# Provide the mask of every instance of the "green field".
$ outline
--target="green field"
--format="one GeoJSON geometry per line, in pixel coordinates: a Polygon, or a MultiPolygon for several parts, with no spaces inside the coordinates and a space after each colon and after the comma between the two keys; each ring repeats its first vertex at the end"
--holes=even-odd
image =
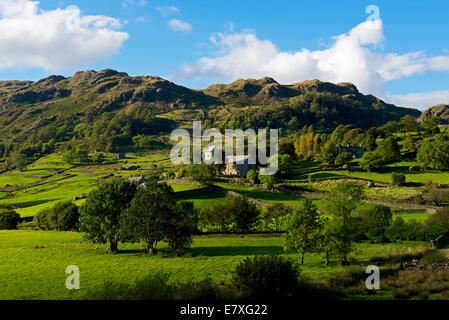
{"type": "Polygon", "coordinates": [[[401,218],[405,221],[415,220],[421,222],[423,222],[427,220],[431,215],[432,214],[424,213],[401,213],[399,214],[394,214],[394,218],[400,217],[401,218]]]}
{"type": "Polygon", "coordinates": [[[5,185],[15,186],[33,183],[39,180],[36,178],[27,177],[10,175],[1,175],[0,178],[0,188],[7,186],[5,185]]]}
{"type": "Polygon", "coordinates": [[[201,210],[214,208],[212,207],[216,205],[216,204],[220,204],[227,201],[231,201],[223,194],[218,192],[212,192],[214,193],[210,193],[192,196],[187,196],[180,199],[183,200],[191,201],[194,203],[195,207],[201,210]]]}
{"type": "MultiPolygon", "coordinates": [[[[383,182],[391,183],[391,172],[387,172],[383,173],[379,172],[350,171],[319,171],[314,173],[299,175],[301,176],[294,177],[299,180],[307,180],[310,175],[312,179],[334,178],[339,177],[351,177],[372,180],[383,182]]],[[[407,170],[395,170],[395,172],[401,173],[406,176],[406,182],[414,182],[423,183],[430,179],[434,183],[448,184],[449,178],[449,172],[435,171],[427,171],[411,172],[407,170]]]]}
{"type": "MultiPolygon", "coordinates": [[[[176,258],[162,243],[160,253],[155,256],[148,256],[143,253],[143,245],[120,244],[120,253],[115,255],[108,254],[105,249],[106,245],[95,245],[83,241],[82,234],[69,232],[29,231],[0,231],[0,299],[77,299],[88,289],[98,285],[107,280],[128,281],[161,269],[172,273],[172,281],[200,280],[209,277],[216,281],[228,281],[235,266],[247,256],[278,253],[282,254],[282,238],[278,236],[256,235],[215,235],[195,237],[193,244],[184,257],[176,258]],[[76,292],[67,290],[65,286],[66,275],[65,270],[68,265],[77,265],[80,269],[81,290],[76,292]]],[[[390,244],[378,245],[367,243],[356,244],[352,253],[351,264],[364,263],[373,257],[384,256],[393,253],[401,253],[426,246],[428,244],[416,242],[398,242],[390,244]]],[[[303,274],[314,280],[319,280],[335,272],[344,270],[332,261],[329,267],[324,267],[321,255],[317,254],[306,255],[303,274]]],[[[296,254],[288,254],[293,259],[299,259],[296,254]]],[[[345,270],[352,269],[349,265],[345,270]]]]}
{"type": "Polygon", "coordinates": [[[178,192],[183,191],[193,190],[197,189],[201,187],[200,185],[190,184],[171,184],[172,189],[173,187],[174,192],[178,192]]]}
{"type": "MultiPolygon", "coordinates": [[[[99,178],[112,174],[124,177],[135,176],[151,172],[158,165],[164,166],[168,158],[164,156],[139,156],[127,155],[125,159],[114,161],[112,155],[106,155],[105,163],[101,164],[75,165],[63,162],[61,154],[55,153],[39,158],[22,171],[16,170],[11,170],[0,175],[0,204],[8,204],[13,205],[19,214],[23,217],[33,216],[41,210],[54,206],[57,202],[70,200],[74,197],[89,192],[95,188],[99,178]],[[137,170],[120,171],[120,167],[127,167],[137,164],[141,167],[137,170]]],[[[175,191],[195,189],[196,185],[184,185],[174,186],[175,191]]]]}
{"type": "MultiPolygon", "coordinates": [[[[230,281],[234,267],[247,256],[267,254],[282,254],[297,260],[298,254],[284,254],[282,235],[211,235],[195,236],[192,246],[183,257],[176,258],[164,243],[160,244],[158,255],[152,256],[145,255],[143,244],[119,244],[120,253],[115,255],[107,254],[106,245],[93,244],[83,240],[81,233],[23,230],[0,232],[0,299],[79,299],[88,289],[99,285],[108,280],[129,282],[146,274],[161,270],[172,273],[171,282],[199,281],[209,277],[216,282],[230,281]],[[70,265],[77,265],[81,271],[81,290],[76,292],[65,289],[65,268],[70,265]]],[[[101,178],[111,175],[125,177],[151,174],[160,170],[167,170],[173,166],[165,156],[127,156],[125,160],[115,161],[108,154],[104,164],[75,165],[64,163],[60,154],[52,154],[35,161],[22,171],[9,171],[0,176],[0,204],[11,204],[22,217],[34,216],[40,210],[54,206],[57,202],[66,201],[95,189],[101,178]],[[127,170],[131,166],[138,166],[131,170],[127,170]]],[[[320,253],[306,254],[305,263],[301,268],[304,276],[314,281],[320,281],[337,272],[358,269],[374,257],[384,257],[390,254],[407,253],[427,247],[427,243],[402,241],[386,244],[373,244],[365,242],[355,244],[349,258],[350,266],[342,268],[333,260],[328,268],[323,265],[323,257],[320,253]]],[[[295,208],[299,207],[306,197],[293,194],[276,193],[257,187],[248,187],[227,183],[216,183],[221,187],[268,204],[280,203],[295,208]]],[[[315,178],[347,176],[390,182],[392,173],[376,173],[340,171],[320,171],[303,175],[304,170],[319,169],[322,164],[312,161],[300,161],[295,163],[294,173],[306,181],[309,175],[315,178]]],[[[373,188],[366,188],[366,195],[371,198],[408,201],[410,197],[419,194],[423,187],[395,187],[380,185],[373,188]]],[[[196,207],[201,210],[212,208],[217,205],[231,200],[219,191],[182,197],[182,200],[193,201],[196,207]]],[[[449,177],[447,172],[426,172],[410,173],[406,171],[407,181],[423,182],[430,177],[435,184],[449,177]]],[[[291,183],[318,191],[327,191],[339,181],[332,180],[323,182],[303,183],[291,183]]],[[[181,180],[171,186],[177,192],[198,189],[200,185],[181,180]]],[[[400,217],[407,221],[413,220],[424,221],[431,215],[426,213],[395,214],[394,218],[400,217]]],[[[325,199],[311,199],[320,211],[325,209],[325,199]]],[[[361,202],[356,209],[365,211],[374,205],[361,202]]],[[[379,291],[377,298],[391,297],[391,292],[379,291]]],[[[406,167],[415,164],[411,162],[398,162],[394,166],[406,167]]],[[[85,200],[80,200],[75,203],[80,206],[85,200]]],[[[365,296],[360,298],[373,298],[365,296]]]]}

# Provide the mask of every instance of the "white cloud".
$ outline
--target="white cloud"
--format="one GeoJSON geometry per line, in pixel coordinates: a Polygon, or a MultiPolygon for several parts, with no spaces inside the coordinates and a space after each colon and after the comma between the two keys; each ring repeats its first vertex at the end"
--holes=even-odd
{"type": "Polygon", "coordinates": [[[192,25],[189,23],[173,18],[175,19],[171,19],[168,23],[169,26],[172,30],[181,32],[190,33],[192,29],[192,25]]]}
{"type": "Polygon", "coordinates": [[[149,17],[145,16],[140,16],[136,18],[135,17],[134,22],[139,23],[147,23],[151,22],[151,19],[149,17]]]}
{"type": "Polygon", "coordinates": [[[439,104],[449,104],[449,90],[442,90],[440,91],[428,92],[420,93],[416,93],[401,95],[389,95],[386,100],[397,105],[401,106],[410,107],[414,107],[422,110],[426,109],[431,106],[439,104]]]}
{"type": "Polygon", "coordinates": [[[399,105],[417,107],[431,106],[436,100],[438,103],[449,102],[447,94],[437,93],[429,93],[399,96],[393,96],[386,89],[386,82],[403,78],[427,71],[449,71],[449,56],[439,56],[429,57],[423,52],[412,52],[401,55],[394,53],[382,53],[382,44],[385,38],[383,32],[383,25],[381,20],[363,22],[346,33],[336,36],[332,45],[326,49],[313,51],[305,49],[296,52],[282,51],[273,43],[268,40],[260,40],[253,31],[244,31],[240,33],[216,33],[211,38],[211,42],[219,49],[213,57],[203,57],[191,64],[185,64],[180,71],[171,78],[176,79],[202,80],[228,82],[241,78],[257,78],[269,76],[284,84],[317,78],[323,81],[338,82],[352,82],[365,94],[373,94],[387,100],[396,101],[399,105]]]}
{"type": "MultiPolygon", "coordinates": [[[[122,7],[125,8],[134,4],[134,0],[123,0],[121,3],[122,7]]],[[[140,0],[138,3],[139,6],[146,7],[148,4],[147,0],[140,0]]]]}
{"type": "Polygon", "coordinates": [[[128,33],[117,31],[121,26],[120,21],[114,18],[100,15],[92,16],[84,16],[78,7],[72,6],[62,9],[46,11],[39,8],[39,2],[27,0],[0,0],[0,68],[16,68],[39,67],[50,71],[63,70],[73,70],[98,60],[107,58],[118,52],[122,45],[129,37],[128,33]]]}
{"type": "Polygon", "coordinates": [[[133,4],[133,0],[123,0],[121,3],[121,4],[123,8],[127,8],[128,6],[133,4]]]}
{"type": "Polygon", "coordinates": [[[180,12],[181,12],[179,8],[174,6],[166,6],[164,7],[157,7],[158,12],[159,11],[165,16],[169,15],[171,13],[175,13],[180,14],[180,12]]]}

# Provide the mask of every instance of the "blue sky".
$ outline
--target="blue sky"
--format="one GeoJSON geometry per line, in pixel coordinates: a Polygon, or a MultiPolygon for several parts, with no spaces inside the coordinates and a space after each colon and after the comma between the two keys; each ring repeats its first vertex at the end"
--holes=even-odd
{"type": "Polygon", "coordinates": [[[371,93],[396,104],[423,109],[437,103],[449,103],[449,42],[448,1],[298,1],[232,0],[222,1],[200,0],[177,1],[161,0],[43,0],[38,4],[30,0],[0,0],[0,32],[9,36],[9,41],[0,38],[0,80],[18,79],[37,80],[51,74],[70,75],[77,70],[111,68],[126,72],[131,75],[157,75],[192,88],[203,88],[214,82],[226,82],[247,77],[271,76],[281,83],[287,83],[305,80],[311,77],[333,82],[346,81],[354,82],[364,93],[371,93]],[[93,15],[96,25],[86,19],[81,31],[62,31],[62,23],[74,15],[81,19],[93,15]],[[379,9],[380,24],[373,33],[364,23],[369,15],[364,12],[368,5],[376,5],[379,9]],[[80,8],[78,12],[66,8],[74,5],[80,8]]]}

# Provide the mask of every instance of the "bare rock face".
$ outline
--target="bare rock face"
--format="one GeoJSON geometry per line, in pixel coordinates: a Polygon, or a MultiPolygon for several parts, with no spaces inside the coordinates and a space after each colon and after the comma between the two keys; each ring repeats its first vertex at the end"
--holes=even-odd
{"type": "Polygon", "coordinates": [[[66,79],[64,76],[57,75],[53,75],[46,78],[44,78],[38,81],[36,84],[44,86],[52,85],[57,83],[66,79]]]}
{"type": "Polygon", "coordinates": [[[356,86],[351,83],[341,83],[335,84],[327,82],[323,82],[315,79],[316,80],[310,80],[297,83],[290,86],[301,93],[314,92],[312,91],[321,92],[329,92],[338,94],[343,95],[351,95],[358,94],[359,92],[356,87],[356,86]]]}
{"type": "Polygon", "coordinates": [[[428,109],[423,112],[418,120],[420,121],[424,121],[425,119],[430,117],[439,119],[440,124],[449,124],[449,105],[442,104],[434,106],[428,109]]]}
{"type": "Polygon", "coordinates": [[[294,97],[309,92],[329,92],[341,95],[357,95],[360,93],[352,83],[343,83],[335,84],[327,82],[323,82],[318,80],[310,80],[292,84],[293,85],[281,85],[273,79],[268,77],[259,79],[240,79],[229,84],[218,84],[212,85],[203,91],[207,94],[215,97],[234,100],[239,98],[242,99],[246,99],[256,97],[261,101],[294,97]]]}
{"type": "Polygon", "coordinates": [[[262,88],[259,92],[257,96],[261,98],[262,100],[277,99],[288,98],[297,95],[297,93],[293,90],[277,83],[271,83],[262,88]]]}

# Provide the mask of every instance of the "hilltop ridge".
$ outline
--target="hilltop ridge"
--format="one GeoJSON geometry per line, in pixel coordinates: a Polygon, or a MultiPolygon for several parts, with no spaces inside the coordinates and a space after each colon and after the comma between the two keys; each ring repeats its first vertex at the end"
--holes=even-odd
{"type": "Polygon", "coordinates": [[[287,128],[291,130],[299,130],[305,125],[312,125],[319,130],[331,130],[340,123],[366,128],[383,124],[391,120],[399,120],[402,116],[409,114],[416,117],[421,114],[418,110],[402,108],[387,103],[371,95],[362,95],[352,83],[341,83],[335,84],[314,79],[287,85],[281,85],[274,79],[267,77],[259,79],[240,79],[228,84],[214,84],[203,90],[189,89],[157,76],[130,76],[126,73],[108,69],[98,71],[90,70],[77,72],[71,77],[53,75],[37,81],[0,81],[0,142],[24,141],[28,139],[45,141],[63,129],[70,133],[63,140],[73,136],[72,132],[76,126],[83,124],[90,133],[98,126],[108,135],[121,135],[150,134],[157,135],[192,120],[202,120],[206,127],[236,128],[259,127],[287,128]],[[138,118],[145,118],[147,122],[132,122],[138,118]],[[144,130],[138,127],[150,124],[151,128],[144,130]]]}

